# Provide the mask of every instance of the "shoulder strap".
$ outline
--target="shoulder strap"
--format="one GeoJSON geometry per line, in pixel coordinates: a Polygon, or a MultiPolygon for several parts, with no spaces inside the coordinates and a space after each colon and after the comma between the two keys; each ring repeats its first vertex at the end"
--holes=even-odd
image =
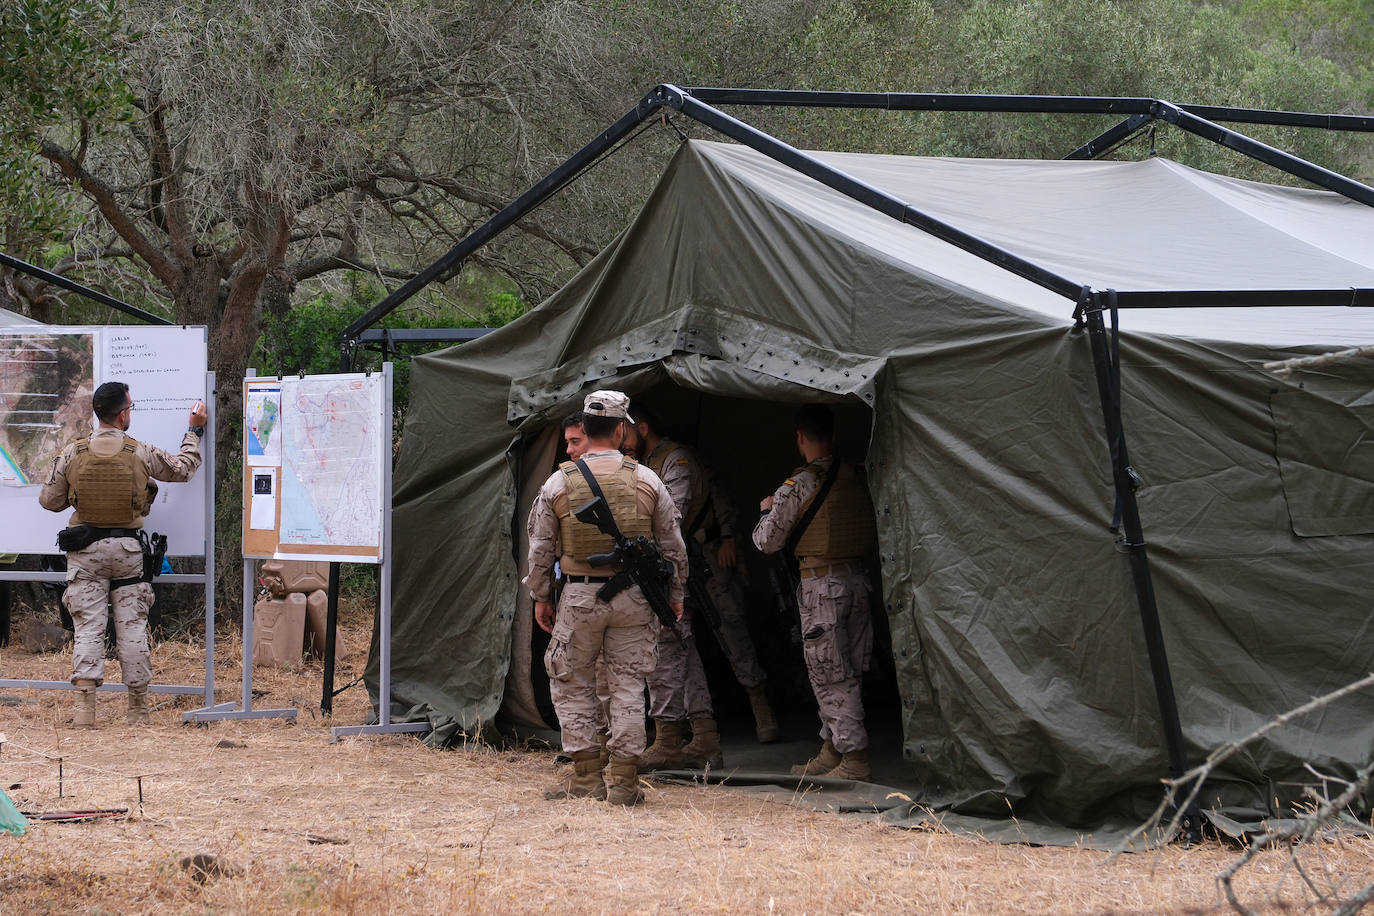
{"type": "MultiPolygon", "coordinates": [[[[577,467],[590,487],[594,497],[606,502],[604,494],[595,477],[584,460],[580,458],[575,461],[577,467]]],[[[611,530],[609,534],[617,541],[623,541],[624,537],[614,519],[613,512],[608,510],[607,514],[611,519],[611,530]]],[[[610,504],[606,503],[606,509],[610,510],[610,504]]]]}
{"type": "Polygon", "coordinates": [[[838,452],[834,452],[832,456],[832,463],[821,483],[820,489],[810,505],[800,518],[787,539],[785,546],[786,551],[791,554],[818,513],[838,474],[840,463],[838,452]]]}
{"type": "Polygon", "coordinates": [[[89,449],[89,437],[78,440],[75,444],[75,452],[79,453],[89,449]]]}

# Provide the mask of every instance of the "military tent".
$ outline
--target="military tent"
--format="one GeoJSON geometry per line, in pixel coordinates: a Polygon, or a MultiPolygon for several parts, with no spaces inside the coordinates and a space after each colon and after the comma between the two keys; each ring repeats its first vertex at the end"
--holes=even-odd
{"type": "MultiPolygon", "coordinates": [[[[927,800],[963,813],[1088,828],[1140,818],[1157,802],[1171,763],[1130,554],[1146,549],[1114,529],[1114,472],[1085,314],[1111,298],[1074,302],[740,145],[684,142],[636,219],[562,290],[518,320],[470,344],[414,360],[410,406],[396,470],[393,717],[429,717],[437,739],[491,724],[554,727],[539,698],[539,645],[522,579],[528,505],[558,455],[558,421],[594,388],[622,387],[667,413],[730,480],[745,516],[794,464],[789,423],[793,404],[819,399],[837,405],[847,455],[862,461],[879,518],[879,614],[888,634],[875,666],[900,729],[898,766],[927,785],[927,800]]],[[[1353,305],[1374,285],[1374,209],[1336,194],[1235,180],[1168,161],[1006,161],[814,152],[814,157],[1002,249],[1097,290],[1198,290],[1194,307],[1122,311],[1116,362],[1120,405],[1183,746],[1192,763],[1289,709],[1374,670],[1374,371],[1369,359],[1340,360],[1286,377],[1262,368],[1267,361],[1374,344],[1374,314],[1365,308],[1202,308],[1220,291],[1350,288],[1353,305]]],[[[1266,734],[1218,771],[1201,802],[1244,819],[1281,811],[1318,772],[1349,777],[1374,748],[1374,697],[1363,693],[1266,734]]],[[[782,626],[759,610],[759,640],[784,639],[782,626]]]]}

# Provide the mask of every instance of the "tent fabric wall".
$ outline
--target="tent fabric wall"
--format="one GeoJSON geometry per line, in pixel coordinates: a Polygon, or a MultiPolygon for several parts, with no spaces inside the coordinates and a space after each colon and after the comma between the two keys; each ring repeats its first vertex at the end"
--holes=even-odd
{"type": "MultiPolygon", "coordinates": [[[[438,740],[480,728],[502,709],[525,724],[539,724],[528,690],[529,599],[518,585],[529,487],[547,465],[557,421],[596,386],[638,390],[662,379],[708,394],[787,402],[823,397],[872,409],[867,472],[879,520],[881,577],[902,703],[906,758],[960,811],[1082,825],[1144,813],[1156,803],[1168,761],[1126,557],[1109,528],[1114,497],[1087,335],[1072,326],[1072,304],[928,237],[735,146],[685,143],[634,223],[563,290],[516,322],[464,347],[416,359],[395,491],[394,715],[429,716],[438,740]]],[[[1352,310],[1315,310],[1316,336],[1302,311],[1274,309],[1248,322],[1214,322],[1208,315],[1152,316],[1142,324],[1177,333],[1139,332],[1128,315],[1121,344],[1123,408],[1164,628],[1189,753],[1197,758],[1286,709],[1374,669],[1371,535],[1344,529],[1314,537],[1294,494],[1306,492],[1284,466],[1374,480],[1368,449],[1284,451],[1287,398],[1324,398],[1326,429],[1350,429],[1374,380],[1366,366],[1328,371],[1301,383],[1280,381],[1257,368],[1265,359],[1374,340],[1374,322],[1352,310]],[[1237,329],[1234,342],[1198,332],[1237,329]]],[[[981,173],[962,160],[954,170],[923,160],[826,154],[915,198],[930,171],[957,204],[956,172],[970,199],[998,207],[990,182],[1055,177],[1044,193],[1063,197],[1077,173],[1090,176],[1075,198],[1084,209],[1154,179],[1168,195],[1200,194],[1176,209],[1195,221],[1210,214],[1206,201],[1229,195],[1250,209],[1227,209],[1222,244],[1230,249],[1286,237],[1272,252],[1338,285],[1374,277],[1374,265],[1318,251],[1313,212],[1338,211],[1340,232],[1374,240],[1374,211],[1348,211],[1336,196],[1240,183],[1165,164],[1054,164],[994,163],[981,173]]],[[[1209,797],[1233,812],[1265,811],[1294,792],[1305,762],[1348,776],[1374,748],[1374,700],[1363,696],[1270,735],[1221,773],[1209,797]]],[[[1092,237],[1060,234],[1045,251],[1074,246],[1076,262],[1088,264],[1092,237]]],[[[1110,256],[1092,263],[1093,277],[1112,283],[1110,256]]],[[[1178,280],[1205,275],[1205,264],[1191,259],[1178,280]]],[[[1050,209],[1026,189],[1017,207],[1050,209]]]]}

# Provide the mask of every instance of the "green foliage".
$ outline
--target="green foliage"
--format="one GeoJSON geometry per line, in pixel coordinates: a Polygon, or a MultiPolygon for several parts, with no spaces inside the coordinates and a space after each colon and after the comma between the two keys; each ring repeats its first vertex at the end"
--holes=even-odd
{"type": "Polygon", "coordinates": [[[121,35],[118,0],[10,0],[0,6],[0,112],[4,129],[0,134],[0,205],[8,215],[5,244],[21,250],[39,250],[44,242],[55,240],[71,217],[72,193],[45,180],[36,155],[45,132],[58,126],[77,132],[83,147],[105,117],[127,117],[131,96],[117,73],[116,59],[127,36],[121,35]]]}
{"type": "MultiPolygon", "coordinates": [[[[384,297],[385,291],[375,283],[352,274],[353,285],[344,297],[327,290],[292,308],[283,317],[268,317],[250,362],[260,374],[324,374],[340,372],[340,341],[343,330],[384,297]]],[[[431,301],[394,311],[373,326],[388,329],[501,327],[525,313],[524,303],[505,281],[474,272],[465,285],[475,311],[448,304],[437,306],[431,301]]],[[[394,407],[398,420],[403,417],[408,404],[410,361],[393,353],[394,407]]],[[[359,348],[354,361],[354,371],[379,370],[382,362],[380,351],[359,348]]],[[[448,342],[422,346],[406,346],[403,356],[445,348],[448,342]]]]}

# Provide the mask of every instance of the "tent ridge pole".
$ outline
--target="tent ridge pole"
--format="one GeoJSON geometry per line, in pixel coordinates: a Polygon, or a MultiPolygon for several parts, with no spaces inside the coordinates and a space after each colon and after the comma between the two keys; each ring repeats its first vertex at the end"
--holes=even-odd
{"type": "MultiPolygon", "coordinates": [[[[1134,473],[1129,464],[1119,400],[1119,379],[1114,379],[1113,360],[1102,315],[1105,300],[1115,300],[1112,292],[1090,291],[1085,288],[1079,306],[1089,334],[1094,368],[1111,459],[1114,487],[1122,524],[1122,542],[1128,557],[1168,754],[1170,778],[1181,778],[1189,769],[1177,700],[1173,685],[1156,597],[1153,587],[1147,548],[1135,494],[1134,473]]],[[[1183,827],[1185,839],[1193,843],[1201,838],[1200,816],[1194,801],[1185,813],[1183,827]]]]}
{"type": "Polygon", "coordinates": [[[656,88],[662,103],[722,134],[887,216],[917,228],[1070,300],[1077,300],[1081,285],[923,212],[904,201],[794,147],[689,95],[676,86],[665,84],[656,88]]]}
{"type": "Polygon", "coordinates": [[[655,91],[650,91],[630,110],[523,194],[506,206],[435,261],[345,328],[341,336],[345,345],[355,340],[358,335],[451,268],[462,263],[468,256],[533,210],[564,187],[657,111],[663,103],[655,91]]]}
{"type": "Polygon", "coordinates": [[[1374,189],[1366,185],[1249,137],[1192,113],[1180,106],[1160,100],[1156,102],[1153,116],[1203,138],[1358,202],[1374,207],[1374,189]]]}

